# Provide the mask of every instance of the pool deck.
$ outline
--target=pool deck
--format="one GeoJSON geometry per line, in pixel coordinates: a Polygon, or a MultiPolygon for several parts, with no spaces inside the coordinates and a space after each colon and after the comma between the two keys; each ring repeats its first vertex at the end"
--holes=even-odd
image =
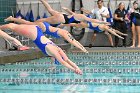
{"type": "MultiPolygon", "coordinates": [[[[0,50],[0,64],[11,63],[16,62],[20,62],[28,60],[36,59],[38,58],[45,57],[45,55],[37,48],[31,48],[30,50],[22,51],[12,51],[4,50],[0,50]]],[[[96,47],[88,48],[89,47],[85,48],[90,52],[140,52],[140,48],[130,48],[120,47],[116,48],[108,47],[96,47]]],[[[70,48],[70,45],[59,45],[62,49],[67,50],[70,48]]],[[[76,48],[72,49],[71,48],[70,52],[83,52],[78,50],[80,49],[74,49],[76,48]]]]}
{"type": "MultiPolygon", "coordinates": [[[[45,57],[45,56],[38,48],[32,47],[28,50],[22,51],[12,51],[4,50],[0,50],[0,64],[11,63],[15,62],[19,62],[35,59],[45,57]]],[[[60,44],[62,45],[57,45],[60,47],[65,50],[68,48],[70,48],[70,45],[69,44],[65,45],[67,44],[60,44]]]]}
{"type": "MultiPolygon", "coordinates": [[[[90,52],[140,52],[140,48],[136,48],[126,47],[96,47],[88,48],[89,47],[85,48],[90,52]]],[[[83,52],[78,50],[78,49],[74,49],[70,51],[75,52],[83,52]]]]}

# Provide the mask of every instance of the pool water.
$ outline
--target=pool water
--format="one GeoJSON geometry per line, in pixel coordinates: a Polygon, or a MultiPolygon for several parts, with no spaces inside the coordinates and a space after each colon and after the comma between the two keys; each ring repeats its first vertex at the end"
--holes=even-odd
{"type": "Polygon", "coordinates": [[[81,69],[83,71],[83,75],[78,75],[74,73],[70,70],[66,68],[61,65],[58,65],[52,64],[50,59],[48,58],[44,58],[23,62],[18,63],[1,65],[0,68],[0,93],[140,93],[140,52],[91,52],[88,54],[81,53],[75,52],[77,53],[69,53],[67,54],[71,60],[75,62],[81,69]]]}

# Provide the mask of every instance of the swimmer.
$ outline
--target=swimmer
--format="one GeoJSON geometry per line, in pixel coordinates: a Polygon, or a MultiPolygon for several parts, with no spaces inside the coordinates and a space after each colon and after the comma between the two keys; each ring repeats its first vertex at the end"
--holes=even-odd
{"type": "MultiPolygon", "coordinates": [[[[69,15],[56,11],[52,9],[50,5],[49,5],[47,1],[43,0],[40,0],[42,3],[46,8],[51,15],[51,17],[46,18],[42,18],[36,21],[39,22],[47,22],[51,24],[59,24],[63,23],[64,24],[75,23],[79,23],[81,21],[86,21],[93,22],[102,23],[109,24],[107,22],[101,21],[94,19],[89,18],[86,16],[82,14],[77,14],[73,12],[69,12],[72,14],[70,15],[69,15]]],[[[63,7],[63,9],[65,9],[68,13],[69,11],[69,9],[67,9],[63,7]]]]}
{"type": "Polygon", "coordinates": [[[98,31],[99,33],[102,32],[108,32],[122,39],[125,39],[119,35],[127,36],[127,34],[125,34],[108,26],[103,24],[94,23],[90,22],[82,22],[78,24],[73,23],[69,24],[61,24],[63,27],[63,25],[66,26],[71,26],[79,28],[89,28],[89,29],[98,31]]]}
{"type": "Polygon", "coordinates": [[[27,21],[23,19],[15,18],[11,16],[6,19],[4,20],[7,21],[12,21],[23,24],[34,25],[38,25],[42,30],[42,31],[48,35],[50,35],[56,38],[58,38],[62,37],[70,43],[83,51],[83,52],[88,53],[88,51],[76,40],[75,40],[69,32],[63,29],[57,28],[56,27],[52,27],[49,23],[45,22],[33,22],[27,21]]]}
{"type": "Polygon", "coordinates": [[[72,70],[76,73],[78,74],[82,74],[82,72],[78,66],[69,59],[68,58],[61,48],[60,48],[53,43],[52,41],[45,37],[43,33],[42,34],[42,30],[39,26],[35,25],[18,24],[12,23],[8,23],[10,24],[1,25],[0,28],[1,29],[3,30],[8,29],[12,31],[17,33],[18,34],[26,37],[31,39],[38,47],[42,52],[48,56],[48,55],[53,57],[57,59],[55,60],[57,60],[63,65],[68,68],[72,70]]]}

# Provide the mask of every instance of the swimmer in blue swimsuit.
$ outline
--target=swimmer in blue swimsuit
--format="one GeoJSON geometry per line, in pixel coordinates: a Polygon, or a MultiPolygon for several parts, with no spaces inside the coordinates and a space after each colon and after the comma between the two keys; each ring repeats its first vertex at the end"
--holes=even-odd
{"type": "Polygon", "coordinates": [[[92,30],[96,31],[100,33],[104,31],[100,29],[99,30],[99,25],[95,27],[93,25],[91,22],[87,22],[87,23],[89,27],[88,28],[92,30]]]}
{"type": "Polygon", "coordinates": [[[45,37],[43,33],[42,34],[42,29],[39,27],[35,25],[31,25],[21,24],[10,23],[10,24],[1,25],[0,28],[1,29],[3,30],[10,29],[10,31],[12,31],[18,34],[26,37],[31,39],[39,48],[42,52],[48,56],[48,55],[53,57],[58,60],[61,64],[70,69],[76,73],[78,74],[82,74],[82,72],[78,66],[69,59],[68,58],[61,48],[60,48],[53,43],[52,41],[45,37]]]}
{"type": "Polygon", "coordinates": [[[99,33],[102,32],[108,32],[122,39],[124,38],[119,35],[122,35],[127,36],[127,34],[125,34],[108,26],[103,24],[94,23],[90,22],[82,22],[78,24],[70,23],[72,24],[62,24],[65,26],[71,26],[79,28],[88,28],[94,31],[95,30],[99,32],[99,33]]]}
{"type": "Polygon", "coordinates": [[[14,18],[11,16],[6,19],[4,20],[7,21],[13,21],[19,23],[31,25],[37,25],[42,29],[43,33],[48,34],[46,35],[51,35],[53,37],[58,38],[62,37],[70,43],[80,49],[84,52],[88,53],[88,52],[79,42],[75,40],[69,32],[63,29],[58,28],[54,27],[52,27],[49,23],[45,22],[33,22],[27,21],[23,19],[14,18]]]}
{"type": "Polygon", "coordinates": [[[51,32],[49,27],[52,26],[46,22],[43,22],[44,26],[45,24],[46,29],[45,34],[52,36],[56,38],[61,38],[58,33],[58,30],[54,32],[51,32]]]}
{"type": "Polygon", "coordinates": [[[45,6],[47,10],[51,15],[51,16],[47,18],[43,18],[36,21],[39,22],[48,22],[50,24],[61,24],[59,23],[63,24],[61,23],[65,24],[74,23],[79,23],[80,21],[84,22],[85,21],[95,22],[99,23],[103,23],[108,24],[107,22],[101,21],[94,19],[88,17],[82,14],[77,14],[73,12],[72,12],[68,9],[64,7],[61,8],[67,11],[66,12],[70,13],[70,15],[67,15],[63,13],[53,10],[46,0],[40,0],[44,6],[45,6]]]}

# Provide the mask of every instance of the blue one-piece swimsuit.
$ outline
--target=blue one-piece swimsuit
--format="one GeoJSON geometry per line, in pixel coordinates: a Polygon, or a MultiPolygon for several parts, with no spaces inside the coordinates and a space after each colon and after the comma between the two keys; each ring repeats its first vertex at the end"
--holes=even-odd
{"type": "Polygon", "coordinates": [[[58,27],[61,23],[57,24],[49,24],[53,27],[58,27]]]}
{"type": "Polygon", "coordinates": [[[46,44],[41,43],[41,41],[40,41],[42,36],[44,36],[44,34],[42,32],[41,28],[37,26],[36,25],[37,31],[37,38],[33,41],[42,52],[48,56],[47,51],[46,53],[45,47],[49,44],[53,44],[56,45],[52,42],[46,42],[46,44]]]}
{"type": "Polygon", "coordinates": [[[60,38],[59,34],[58,36],[58,31],[54,32],[50,32],[49,28],[50,24],[46,22],[43,22],[44,26],[45,24],[46,29],[45,34],[50,35],[56,38],[60,38]]]}
{"type": "Polygon", "coordinates": [[[92,30],[96,31],[100,33],[100,32],[104,32],[100,29],[99,30],[99,26],[93,27],[92,23],[91,22],[87,22],[89,27],[88,28],[92,30]]]}
{"type": "Polygon", "coordinates": [[[64,14],[63,14],[65,21],[64,25],[65,24],[76,23],[80,23],[80,21],[77,21],[74,17],[73,15],[71,18],[68,18],[68,15],[64,14]]]}
{"type": "MultiPolygon", "coordinates": [[[[55,46],[57,46],[52,42],[46,42],[46,44],[41,43],[41,41],[40,41],[42,36],[44,36],[43,32],[42,34],[42,29],[40,27],[36,26],[37,30],[37,38],[33,41],[40,50],[47,56],[49,56],[46,51],[45,48],[47,45],[51,44],[55,46]]],[[[55,58],[55,64],[60,64],[59,61],[58,62],[55,58]]]]}

